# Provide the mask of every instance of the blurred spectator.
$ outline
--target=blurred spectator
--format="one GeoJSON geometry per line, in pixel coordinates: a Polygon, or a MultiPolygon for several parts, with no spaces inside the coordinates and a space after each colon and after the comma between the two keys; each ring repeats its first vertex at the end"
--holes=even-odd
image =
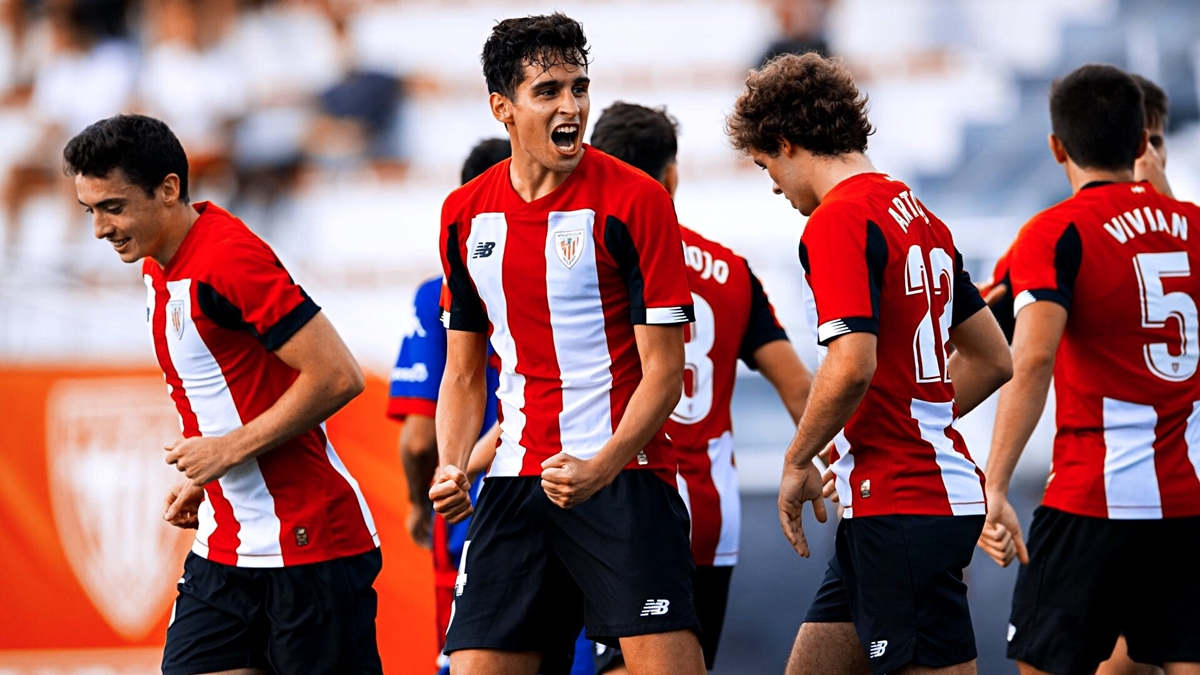
{"type": "Polygon", "coordinates": [[[779,24],[781,35],[771,42],[760,60],[760,65],[782,54],[802,54],[808,52],[816,52],[824,56],[831,56],[826,34],[827,13],[833,0],[770,0],[769,4],[779,24]]]}
{"type": "Polygon", "coordinates": [[[246,111],[249,85],[245,66],[230,37],[236,18],[235,0],[148,0],[144,5],[146,55],[138,80],[139,103],[145,113],[163,120],[172,127],[189,155],[189,171],[200,192],[211,182],[225,178],[231,151],[233,123],[246,111]]]}

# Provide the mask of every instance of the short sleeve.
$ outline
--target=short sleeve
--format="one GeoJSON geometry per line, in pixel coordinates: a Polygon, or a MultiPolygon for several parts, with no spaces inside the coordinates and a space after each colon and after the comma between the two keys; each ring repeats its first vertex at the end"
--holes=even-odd
{"type": "Polygon", "coordinates": [[[1082,242],[1074,223],[1060,223],[1043,217],[1032,220],[1022,229],[1014,243],[1010,257],[1010,275],[1014,297],[1014,316],[1026,306],[1038,301],[1051,301],[1059,304],[1070,311],[1075,281],[1078,275],[1082,258],[1082,242]]]}
{"type": "Polygon", "coordinates": [[[659,185],[657,190],[648,189],[636,197],[627,222],[615,216],[607,216],[604,232],[604,245],[617,264],[629,293],[632,324],[686,324],[695,320],[690,290],[687,281],[681,234],[673,205],[668,194],[659,185]]]}
{"type": "Polygon", "coordinates": [[[955,284],[951,323],[951,328],[957,327],[979,311],[985,308],[986,304],[964,267],[962,253],[955,249],[955,284]]]}
{"type": "Polygon", "coordinates": [[[750,311],[747,326],[739,350],[739,358],[752,369],[758,369],[754,358],[754,352],[764,345],[779,340],[788,340],[786,332],[778,322],[773,308],[760,281],[746,262],[746,269],[749,279],[750,295],[749,299],[750,311]]]}
{"type": "Polygon", "coordinates": [[[389,390],[388,416],[394,419],[401,420],[411,414],[433,417],[436,409],[436,403],[446,359],[446,334],[440,320],[440,299],[443,285],[439,278],[425,283],[419,288],[414,301],[415,320],[409,332],[402,341],[396,362],[391,374],[389,390]]]}
{"type": "Polygon", "coordinates": [[[275,351],[281,347],[314,316],[320,311],[319,307],[292,278],[267,244],[257,239],[226,242],[222,247],[224,257],[209,278],[210,282],[198,281],[197,299],[202,311],[219,326],[249,330],[268,351],[275,351]]]}
{"type": "Polygon", "coordinates": [[[872,221],[847,222],[850,217],[838,212],[821,214],[817,211],[809,220],[800,243],[800,258],[808,279],[817,312],[817,339],[819,345],[825,346],[838,337],[854,332],[878,333],[880,293],[888,256],[887,242],[880,227],[872,221]]]}
{"type": "Polygon", "coordinates": [[[442,295],[442,322],[446,329],[482,333],[488,330],[488,319],[483,304],[471,279],[463,256],[461,224],[447,218],[448,207],[444,207],[440,240],[440,252],[446,288],[442,295]]]}
{"type": "Polygon", "coordinates": [[[998,260],[993,270],[990,282],[985,291],[989,292],[996,287],[1003,287],[1005,290],[1002,296],[991,304],[989,308],[1005,336],[1007,342],[1011,344],[1015,327],[1013,291],[1010,270],[1011,246],[998,260]]]}

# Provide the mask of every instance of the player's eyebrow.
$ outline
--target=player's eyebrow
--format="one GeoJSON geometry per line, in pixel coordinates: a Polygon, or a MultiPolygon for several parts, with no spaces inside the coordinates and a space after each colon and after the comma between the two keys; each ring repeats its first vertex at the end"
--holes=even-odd
{"type": "MultiPolygon", "coordinates": [[[[557,79],[548,79],[535,82],[531,85],[531,90],[539,90],[547,88],[558,87],[562,86],[563,82],[557,79]]],[[[590,84],[590,78],[585,75],[580,75],[572,81],[573,86],[581,84],[590,84]]]]}
{"type": "Polygon", "coordinates": [[[90,205],[77,198],[77,200],[83,207],[98,209],[105,209],[110,207],[123,205],[126,200],[122,198],[110,198],[102,200],[94,205],[90,205]]]}

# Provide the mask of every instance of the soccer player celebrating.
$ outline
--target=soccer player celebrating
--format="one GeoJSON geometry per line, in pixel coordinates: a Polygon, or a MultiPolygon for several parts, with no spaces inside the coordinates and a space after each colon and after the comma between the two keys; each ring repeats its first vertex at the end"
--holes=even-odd
{"type": "MultiPolygon", "coordinates": [[[[732,571],[737,561],[741,514],[730,410],[739,358],[770,380],[794,420],[798,422],[806,404],[811,376],[794,351],[760,283],[743,257],[681,226],[696,321],[687,328],[684,394],[664,429],[676,448],[679,467],[679,485],[692,519],[691,535],[692,551],[697,566],[694,581],[694,599],[702,631],[701,641],[707,668],[712,670],[722,629],[732,571]]],[[[673,198],[677,184],[677,123],[664,111],[626,103],[616,103],[604,111],[592,131],[592,146],[626,162],[657,179],[673,198]]]]}
{"type": "Polygon", "coordinates": [[[845,515],[838,527],[835,555],[797,637],[788,666],[788,673],[974,673],[976,651],[963,577],[985,519],[983,480],[953,422],[993,393],[1012,373],[1003,336],[964,269],[949,229],[922,204],[905,184],[877,172],[864,153],[871,128],[865,114],[866,103],[842,63],[813,54],[782,56],[751,73],[726,125],[735,145],[769,173],[776,191],[808,218],[799,245],[808,291],[806,300],[822,358],[803,418],[787,453],[779,500],[781,523],[790,542],[803,557],[809,553],[801,522],[803,502],[811,501],[818,520],[825,521],[821,474],[811,460],[833,440],[832,466],[845,515]]]}
{"type": "Polygon", "coordinates": [[[376,594],[372,586],[382,564],[374,524],[359,487],[343,465],[325,433],[324,421],[363,390],[363,379],[357,363],[314,301],[293,281],[270,248],[235,217],[210,202],[189,203],[187,158],[177,138],[161,121],[138,115],[119,115],[90,125],[65,146],[65,170],[74,177],[78,200],[92,216],[96,238],[108,240],[125,263],[141,261],[148,301],[146,318],[155,353],[182,421],[182,438],[166,445],[166,459],[187,477],[168,494],[164,518],[176,526],[198,528],[195,544],[187,558],[166,640],[162,668],[167,675],[211,672],[378,673],[382,670],[375,639],[376,594]]]}
{"type": "Polygon", "coordinates": [[[1032,525],[1026,565],[1021,566],[1014,594],[1008,652],[1025,673],[1090,673],[1111,653],[1118,634],[1124,634],[1133,661],[1164,665],[1167,673],[1200,672],[1200,620],[1194,609],[1200,601],[1200,582],[1190,561],[1191,543],[1200,538],[1200,490],[1194,449],[1200,436],[1196,301],[1200,285],[1191,268],[1200,263],[1200,247],[1188,235],[1188,222],[1200,220],[1200,209],[1159,194],[1150,182],[1135,182],[1134,166],[1148,145],[1142,92],[1134,78],[1111,66],[1089,65],[1073,71],[1050,88],[1051,152],[1066,171],[1074,196],[1034,217],[1022,229],[1010,253],[1010,274],[1015,297],[1014,380],[1001,391],[988,469],[989,521],[1003,525],[1021,550],[1021,532],[1006,495],[1014,467],[1042,412],[1052,377],[1056,385],[1057,423],[1052,472],[1032,525]],[[1154,560],[1154,573],[1147,577],[1143,560],[1154,560]]]}
{"type": "Polygon", "coordinates": [[[621,646],[632,671],[695,674],[704,672],[692,595],[687,512],[674,486],[675,458],[661,427],[680,398],[684,357],[683,325],[693,318],[679,231],[670,196],[653,178],[582,143],[589,110],[588,47],[580,24],[561,14],[504,20],[495,26],[482,52],[491,112],[508,130],[514,156],[450,195],[443,206],[441,249],[448,292],[443,301],[448,353],[436,417],[440,467],[430,493],[435,509],[452,523],[473,512],[464,467],[483,418],[487,335],[500,358],[501,441],[481,493],[464,552],[446,646],[455,675],[565,670],[565,664],[542,663],[575,638],[586,616],[589,637],[621,646]]]}
{"type": "MultiPolygon", "coordinates": [[[[419,288],[414,299],[415,326],[402,342],[391,379],[387,413],[390,418],[404,423],[400,440],[400,452],[407,481],[410,507],[406,525],[414,542],[433,552],[438,650],[440,655],[449,621],[458,568],[470,519],[451,525],[439,516],[434,516],[428,494],[437,466],[437,446],[434,423],[437,398],[446,359],[446,332],[440,321],[441,276],[424,282],[419,288]]],[[[493,138],[479,142],[471,151],[462,167],[461,183],[465,184],[487,169],[512,155],[508,139],[493,138]]],[[[487,370],[488,398],[484,413],[484,429],[490,429],[497,418],[495,393],[498,375],[494,367],[487,370]]],[[[448,672],[448,663],[444,656],[439,659],[442,674],[448,672]]],[[[481,481],[475,481],[470,492],[473,498],[477,496],[481,481]]]]}

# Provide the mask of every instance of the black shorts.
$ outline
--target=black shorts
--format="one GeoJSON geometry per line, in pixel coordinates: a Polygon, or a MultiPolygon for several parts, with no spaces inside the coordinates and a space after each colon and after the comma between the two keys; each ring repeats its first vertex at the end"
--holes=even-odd
{"type": "Polygon", "coordinates": [[[946,667],[976,659],[977,652],[962,571],[970,562],[984,523],[984,516],[889,515],[842,519],[836,535],[836,552],[804,621],[816,623],[853,623],[867,655],[873,673],[881,674],[913,663],[933,668],[946,667]]]}
{"type": "MultiPolygon", "coordinates": [[[[726,611],[733,566],[697,566],[693,582],[694,592],[694,602],[701,630],[699,638],[703,653],[706,669],[713,670],[726,611]]],[[[619,647],[606,647],[602,645],[596,649],[596,673],[600,675],[624,664],[623,654],[619,647]]]]}
{"type": "Polygon", "coordinates": [[[468,533],[445,650],[482,649],[543,652],[543,673],[568,672],[570,663],[550,663],[552,655],[563,653],[563,645],[572,644],[586,620],[588,638],[616,647],[619,638],[687,629],[696,630],[698,623],[692,600],[693,563],[688,539],[689,523],[686,509],[676,489],[648,470],[627,470],[581,505],[563,510],[548,499],[537,476],[486,478],[468,533]]]}
{"type": "Polygon", "coordinates": [[[1195,544],[1200,541],[1200,517],[1153,520],[1113,520],[1075,515],[1044,506],[1036,508],[1027,543],[1031,562],[1018,572],[1009,631],[1008,657],[1058,675],[1090,673],[1110,655],[1119,634],[1125,635],[1131,660],[1160,666],[1163,662],[1200,662],[1200,571],[1195,562],[1195,544]]]}
{"type": "Polygon", "coordinates": [[[189,552],[167,633],[162,665],[163,675],[190,675],[244,668],[256,668],[281,675],[317,673],[382,673],[382,667],[377,648],[375,626],[377,595],[372,585],[383,564],[379,548],[363,554],[318,563],[278,568],[242,568],[213,562],[189,552]]]}

